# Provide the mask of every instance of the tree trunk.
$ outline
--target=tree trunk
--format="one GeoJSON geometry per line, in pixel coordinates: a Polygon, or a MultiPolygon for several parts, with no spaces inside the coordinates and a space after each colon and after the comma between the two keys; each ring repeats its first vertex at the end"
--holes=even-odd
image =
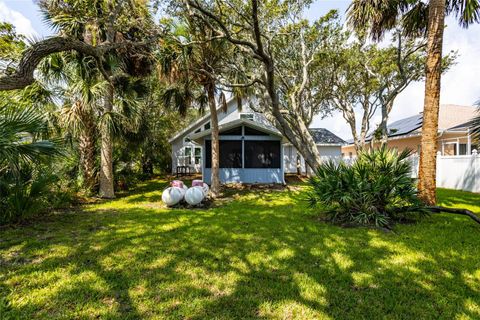
{"type": "Polygon", "coordinates": [[[96,134],[95,125],[92,118],[87,115],[83,121],[86,129],[82,130],[79,136],[79,142],[80,164],[84,181],[83,183],[85,188],[90,192],[92,192],[96,184],[95,161],[95,138],[96,134]]]}
{"type": "Polygon", "coordinates": [[[142,158],[141,163],[142,161],[142,173],[146,176],[147,176],[151,177],[153,174],[153,163],[150,157],[145,155],[143,155],[142,158]]]}
{"type": "MultiPolygon", "coordinates": [[[[392,105],[390,105],[382,104],[381,110],[382,116],[381,122],[379,127],[380,131],[380,142],[381,146],[383,146],[387,144],[388,140],[388,126],[387,128],[388,123],[389,111],[392,109],[392,105]]],[[[393,104],[393,101],[389,103],[393,104]]]]}
{"type": "MultiPolygon", "coordinates": [[[[101,159],[100,182],[100,189],[99,193],[100,197],[105,198],[115,198],[114,189],[113,161],[113,144],[111,132],[105,127],[101,132],[101,159]]],[[[104,112],[111,112],[113,108],[114,89],[112,85],[109,85],[107,91],[104,104],[104,112]]]]}
{"type": "Polygon", "coordinates": [[[437,142],[438,124],[440,93],[442,52],[443,36],[445,13],[445,0],[432,0],[429,2],[428,25],[427,54],[426,69],[425,94],[422,131],[418,189],[420,198],[428,205],[434,205],[436,202],[436,164],[437,142]]]}
{"type": "Polygon", "coordinates": [[[219,151],[219,131],[217,109],[215,99],[215,83],[209,83],[206,87],[208,97],[208,101],[211,117],[211,131],[212,141],[211,139],[212,146],[211,150],[212,154],[211,157],[211,185],[210,190],[212,198],[216,198],[219,194],[220,190],[219,165],[220,158],[219,151]]]}

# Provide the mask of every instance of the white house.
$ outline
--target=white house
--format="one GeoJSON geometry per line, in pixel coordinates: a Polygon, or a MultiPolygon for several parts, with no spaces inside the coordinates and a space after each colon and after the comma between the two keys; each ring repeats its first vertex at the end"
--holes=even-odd
{"type": "MultiPolygon", "coordinates": [[[[305,162],[303,158],[279,131],[260,113],[254,112],[246,102],[239,108],[235,99],[228,101],[226,111],[219,109],[217,110],[219,122],[220,138],[220,179],[222,183],[284,183],[284,174],[289,173],[305,172],[305,162]]],[[[210,183],[211,171],[211,139],[210,116],[208,113],[174,135],[169,141],[172,147],[172,170],[174,174],[179,171],[187,169],[193,173],[202,173],[205,182],[210,183]]],[[[310,129],[322,159],[341,159],[341,147],[346,142],[326,129],[325,128],[310,129]]]]}

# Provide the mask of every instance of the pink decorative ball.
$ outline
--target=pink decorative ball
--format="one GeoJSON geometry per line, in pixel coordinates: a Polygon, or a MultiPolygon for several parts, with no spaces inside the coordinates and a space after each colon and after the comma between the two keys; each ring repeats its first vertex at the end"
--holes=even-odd
{"type": "Polygon", "coordinates": [[[170,185],[173,187],[175,187],[182,188],[183,190],[184,184],[181,180],[180,180],[173,180],[170,185]]]}
{"type": "Polygon", "coordinates": [[[192,187],[199,186],[199,187],[203,187],[203,183],[204,184],[202,180],[193,180],[192,183],[192,187]]]}

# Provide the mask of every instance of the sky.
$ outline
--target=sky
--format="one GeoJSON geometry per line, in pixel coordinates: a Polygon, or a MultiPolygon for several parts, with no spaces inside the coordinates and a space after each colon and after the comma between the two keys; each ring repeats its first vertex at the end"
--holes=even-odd
{"type": "MultiPolygon", "coordinates": [[[[456,64],[442,77],[441,104],[473,105],[480,100],[480,25],[473,25],[466,29],[459,27],[457,22],[452,17],[448,17],[446,21],[447,27],[444,34],[444,54],[455,49],[458,53],[456,64]]],[[[7,21],[13,24],[19,32],[33,39],[39,39],[47,37],[54,33],[43,21],[34,0],[0,0],[0,21],[7,21]]],[[[423,110],[424,82],[417,82],[411,84],[396,100],[390,116],[390,122],[419,113],[423,110]]],[[[352,137],[350,130],[342,116],[338,113],[324,119],[319,116],[315,117],[311,127],[325,127],[345,140],[352,137]]],[[[311,20],[318,18],[332,9],[337,9],[343,17],[350,1],[346,0],[317,0],[304,15],[311,20]]],[[[373,125],[379,122],[380,116],[376,115],[373,120],[373,125]]]]}

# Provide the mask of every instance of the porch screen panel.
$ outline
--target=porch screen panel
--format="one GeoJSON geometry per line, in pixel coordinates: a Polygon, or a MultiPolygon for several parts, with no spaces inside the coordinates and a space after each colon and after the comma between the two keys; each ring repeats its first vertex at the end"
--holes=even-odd
{"type": "Polygon", "coordinates": [[[245,153],[244,162],[245,168],[281,168],[281,146],[280,141],[248,141],[248,139],[245,143],[245,153]]]}
{"type": "MultiPolygon", "coordinates": [[[[242,168],[242,141],[238,140],[233,141],[227,140],[219,140],[220,152],[220,168],[242,168]]],[[[205,150],[206,154],[205,161],[205,168],[211,168],[212,159],[211,154],[212,150],[211,141],[207,140],[205,143],[205,150]]]]}

